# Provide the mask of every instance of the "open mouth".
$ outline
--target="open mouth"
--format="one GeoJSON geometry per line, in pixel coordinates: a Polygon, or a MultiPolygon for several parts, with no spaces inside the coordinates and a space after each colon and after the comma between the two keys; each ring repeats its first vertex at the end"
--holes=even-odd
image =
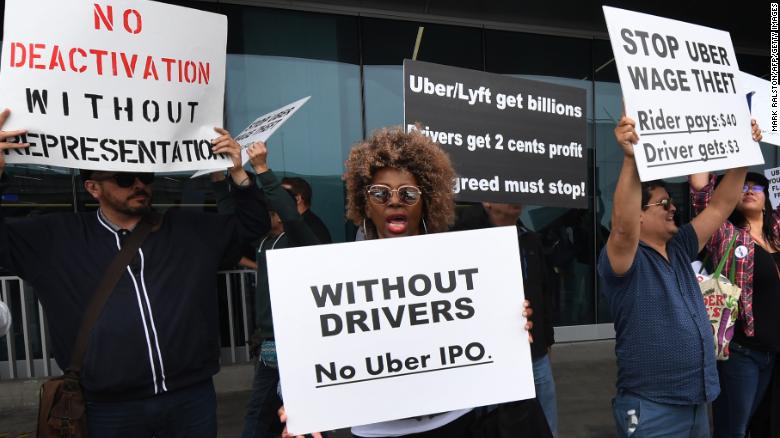
{"type": "Polygon", "coordinates": [[[393,234],[402,234],[406,232],[408,228],[407,216],[403,214],[394,214],[396,215],[391,215],[386,218],[386,227],[387,231],[393,234]]]}

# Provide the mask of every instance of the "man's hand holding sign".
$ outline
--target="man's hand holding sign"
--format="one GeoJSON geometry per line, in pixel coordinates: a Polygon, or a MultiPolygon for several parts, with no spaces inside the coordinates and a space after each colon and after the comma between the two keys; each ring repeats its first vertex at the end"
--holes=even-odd
{"type": "MultiPolygon", "coordinates": [[[[29,144],[25,143],[11,142],[8,141],[26,133],[26,130],[20,129],[21,130],[7,131],[0,131],[0,178],[3,174],[6,162],[5,163],[6,150],[21,149],[29,147],[29,144]]],[[[0,129],[4,126],[7,119],[10,114],[10,109],[4,109],[0,114],[0,129]]]]}

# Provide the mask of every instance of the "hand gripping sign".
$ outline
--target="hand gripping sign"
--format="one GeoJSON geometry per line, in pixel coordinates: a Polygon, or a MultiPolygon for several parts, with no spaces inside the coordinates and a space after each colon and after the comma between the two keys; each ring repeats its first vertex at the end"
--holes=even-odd
{"type": "Polygon", "coordinates": [[[101,170],[145,171],[154,172],[206,169],[231,165],[229,157],[212,154],[210,140],[217,136],[213,128],[222,125],[227,25],[225,16],[149,1],[113,0],[86,2],[80,0],[6,0],[0,89],[3,106],[11,108],[12,113],[4,129],[27,129],[28,133],[16,141],[31,143],[28,149],[6,150],[8,163],[26,163],[101,170]]]}
{"type": "Polygon", "coordinates": [[[740,82],[737,60],[729,34],[722,31],[682,22],[605,6],[604,11],[624,99],[626,115],[634,119],[640,140],[634,147],[637,166],[642,181],[745,166],[763,164],[763,158],[758,144],[752,140],[746,93],[740,82]]]}

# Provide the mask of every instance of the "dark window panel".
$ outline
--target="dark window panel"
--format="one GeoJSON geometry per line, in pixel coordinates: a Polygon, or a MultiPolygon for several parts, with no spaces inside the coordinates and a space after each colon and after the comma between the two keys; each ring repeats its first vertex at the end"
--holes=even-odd
{"type": "Polygon", "coordinates": [[[619,82],[618,74],[610,41],[606,40],[593,40],[593,60],[594,78],[596,81],[609,82],[619,82]]]}
{"type": "Polygon", "coordinates": [[[412,59],[419,27],[425,26],[418,54],[417,60],[466,68],[481,70],[483,66],[481,29],[391,20],[362,18],[363,62],[367,65],[401,65],[404,59],[412,59]]]}
{"type": "Polygon", "coordinates": [[[591,40],[525,33],[486,30],[486,70],[494,73],[544,75],[580,79],[592,79],[590,64],[591,60],[590,46],[591,40]]]}
{"type": "Polygon", "coordinates": [[[737,53],[737,62],[741,71],[745,72],[764,79],[769,80],[770,68],[770,61],[769,56],[746,55],[737,53]]]}
{"type": "Polygon", "coordinates": [[[335,61],[344,63],[359,64],[359,55],[357,35],[357,17],[311,13],[276,9],[248,7],[232,5],[223,5],[222,12],[228,16],[228,53],[235,54],[279,56],[335,61]]]}

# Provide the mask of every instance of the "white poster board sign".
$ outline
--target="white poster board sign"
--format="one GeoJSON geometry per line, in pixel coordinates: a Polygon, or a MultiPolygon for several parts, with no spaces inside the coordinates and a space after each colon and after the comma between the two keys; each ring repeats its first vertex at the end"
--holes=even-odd
{"type": "Polygon", "coordinates": [[[522,314],[523,288],[516,227],[477,230],[269,251],[267,258],[275,334],[284,402],[288,415],[288,431],[298,434],[432,414],[535,397],[530,351],[522,314]]]}
{"type": "Polygon", "coordinates": [[[778,110],[777,99],[772,99],[772,90],[771,83],[768,81],[747,73],[740,72],[740,80],[744,87],[745,92],[750,96],[751,108],[751,116],[756,119],[761,129],[763,138],[762,142],[770,143],[780,147],[780,127],[778,127],[778,110]]]}
{"type": "Polygon", "coordinates": [[[764,170],[764,174],[769,182],[768,193],[769,191],[770,201],[773,209],[776,209],[780,203],[780,166],[775,168],[767,169],[764,170]]]}
{"type": "Polygon", "coordinates": [[[739,80],[739,67],[729,34],[723,31],[640,13],[604,6],[604,12],[620,80],[627,115],[635,121],[639,142],[634,148],[640,179],[644,181],[738,167],[763,164],[763,157],[758,144],[752,140],[746,93],[739,80]]]}
{"type": "MultiPolygon", "coordinates": [[[[312,97],[308,96],[283,107],[263,115],[259,117],[254,121],[238,135],[234,139],[242,146],[242,163],[246,164],[249,160],[247,149],[251,144],[259,141],[266,142],[270,136],[312,97]]],[[[223,169],[215,169],[213,170],[203,170],[195,173],[192,177],[193,178],[209,173],[215,170],[219,171],[223,169]]]]}
{"type": "Polygon", "coordinates": [[[13,111],[3,129],[27,129],[29,133],[18,139],[31,145],[28,149],[8,152],[6,160],[11,163],[41,164],[86,169],[158,172],[221,168],[230,167],[230,157],[213,155],[210,140],[219,136],[213,129],[222,125],[227,27],[225,16],[149,1],[115,0],[88,2],[81,0],[6,0],[0,90],[4,105],[13,111]]]}

